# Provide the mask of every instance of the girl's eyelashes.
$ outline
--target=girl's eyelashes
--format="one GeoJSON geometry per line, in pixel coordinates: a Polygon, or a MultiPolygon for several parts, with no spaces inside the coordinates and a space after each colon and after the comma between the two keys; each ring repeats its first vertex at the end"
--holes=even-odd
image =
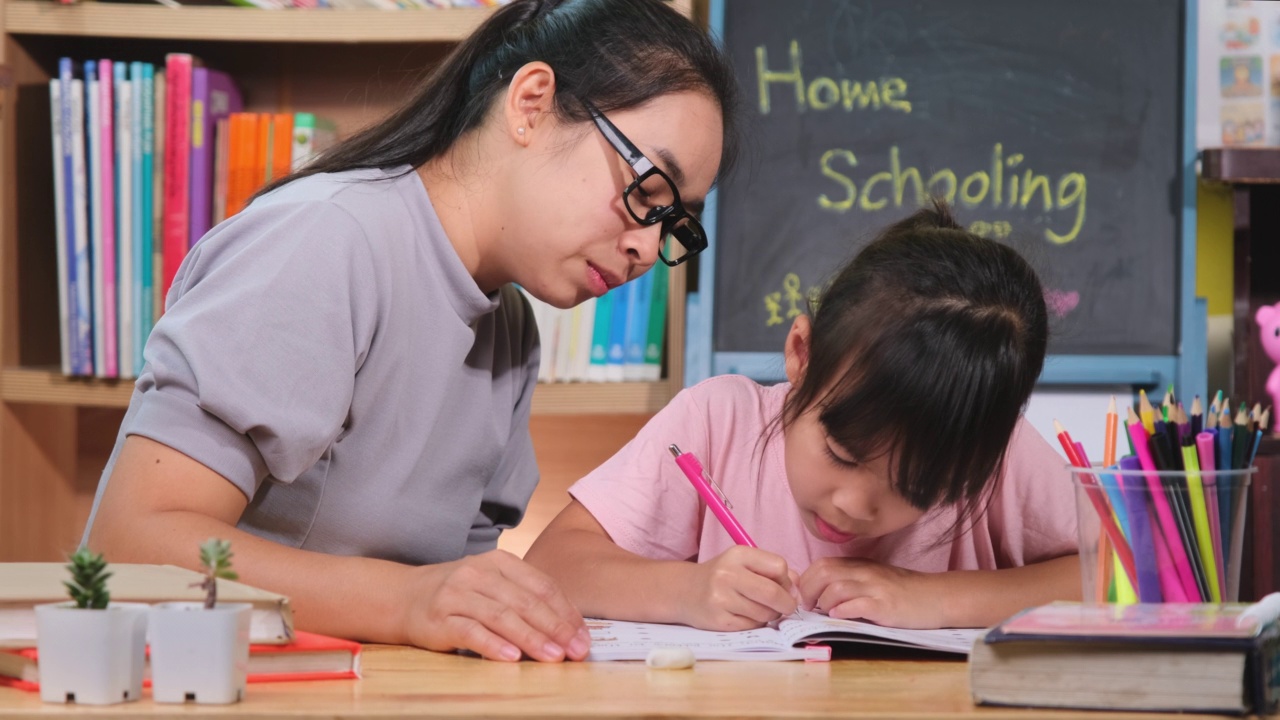
{"type": "Polygon", "coordinates": [[[831,462],[838,467],[845,468],[854,468],[859,467],[859,461],[848,459],[840,456],[834,451],[829,443],[824,443],[824,449],[826,454],[831,462]]]}

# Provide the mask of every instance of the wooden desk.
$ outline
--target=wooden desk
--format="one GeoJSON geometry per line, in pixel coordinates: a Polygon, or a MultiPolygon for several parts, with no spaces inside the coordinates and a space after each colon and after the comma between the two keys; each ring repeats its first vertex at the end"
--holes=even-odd
{"type": "MultiPolygon", "coordinates": [[[[913,718],[964,715],[1012,718],[1047,718],[1093,720],[1139,720],[1153,715],[973,707],[968,694],[967,665],[962,661],[849,660],[826,663],[761,663],[705,662],[688,671],[651,671],[641,663],[506,664],[398,647],[372,646],[365,649],[363,680],[249,685],[247,698],[237,705],[155,705],[148,700],[99,708],[41,704],[37,694],[0,687],[0,720],[76,714],[115,718],[150,717],[188,718],[194,715],[264,718],[473,717],[534,718],[594,717],[621,718],[694,717],[778,718],[783,717],[913,718]]],[[[1177,715],[1183,720],[1197,716],[1177,715]]]]}

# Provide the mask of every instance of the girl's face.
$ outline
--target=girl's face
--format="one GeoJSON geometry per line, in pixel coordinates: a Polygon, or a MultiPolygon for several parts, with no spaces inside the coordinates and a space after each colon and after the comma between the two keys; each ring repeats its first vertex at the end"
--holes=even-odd
{"type": "MultiPolygon", "coordinates": [[[[640,225],[627,210],[622,193],[637,175],[593,123],[562,125],[549,119],[528,131],[533,135],[525,152],[515,157],[501,235],[511,278],[544,302],[565,309],[641,275],[658,260],[660,225],[640,225]]],[[[623,135],[674,181],[683,206],[692,213],[700,211],[721,162],[722,120],[718,104],[700,91],[662,95],[637,108],[604,113],[623,135]]],[[[648,188],[648,183],[632,194],[633,206],[648,188]]],[[[654,197],[653,202],[671,204],[669,193],[666,199],[654,197]]]]}
{"type": "MultiPolygon", "coordinates": [[[[790,425],[784,428],[785,468],[792,493],[807,529],[816,537],[829,543],[842,544],[860,538],[879,537],[904,528],[919,520],[926,513],[914,507],[891,487],[888,457],[854,458],[831,437],[819,419],[821,403],[807,409],[790,425]]],[[[796,318],[788,337],[785,352],[788,379],[795,385],[801,381],[808,357],[809,318],[802,316],[796,318]]]]}

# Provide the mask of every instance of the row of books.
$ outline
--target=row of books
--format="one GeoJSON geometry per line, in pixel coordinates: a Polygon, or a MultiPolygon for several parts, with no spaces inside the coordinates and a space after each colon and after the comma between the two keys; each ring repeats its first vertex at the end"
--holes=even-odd
{"type": "Polygon", "coordinates": [[[308,113],[266,116],[242,112],[241,94],[227,74],[205,68],[190,54],[172,53],[161,68],[150,63],[62,58],[50,87],[62,372],[67,375],[135,378],[143,365],[142,348],[163,308],[163,300],[189,247],[220,221],[239,210],[262,184],[303,164],[333,139],[332,127],[308,113]]]}
{"type": "MultiPolygon", "coordinates": [[[[181,7],[185,5],[231,5],[271,10],[284,9],[366,9],[370,8],[392,10],[445,8],[458,7],[488,7],[508,4],[512,0],[155,0],[161,4],[170,7],[181,7]]],[[[75,0],[58,0],[64,4],[69,4],[75,0]]]]}
{"type": "Polygon", "coordinates": [[[533,308],[541,339],[542,352],[538,378],[540,382],[594,382],[655,381],[661,378],[668,295],[669,269],[665,264],[659,263],[641,277],[613,289],[604,295],[569,309],[557,309],[525,293],[533,308]]]}

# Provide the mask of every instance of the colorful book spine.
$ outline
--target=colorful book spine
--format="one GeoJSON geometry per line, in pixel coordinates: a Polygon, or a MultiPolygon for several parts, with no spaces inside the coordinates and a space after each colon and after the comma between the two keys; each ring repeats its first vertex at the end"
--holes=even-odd
{"type": "Polygon", "coordinates": [[[140,178],[140,214],[137,220],[141,230],[139,237],[139,253],[136,259],[135,330],[136,335],[133,374],[140,376],[144,362],[143,350],[155,320],[154,289],[155,227],[154,190],[155,144],[155,67],[149,63],[140,63],[135,73],[140,79],[139,123],[140,161],[138,171],[140,178]]]}
{"type": "Polygon", "coordinates": [[[143,345],[145,341],[139,330],[139,322],[142,315],[143,275],[145,263],[144,238],[149,229],[146,214],[146,197],[150,189],[144,185],[143,166],[143,99],[145,82],[141,62],[135,61],[130,64],[131,92],[130,134],[131,138],[132,220],[132,263],[130,284],[121,286],[120,293],[130,295],[130,312],[127,335],[122,331],[122,344],[129,344],[131,363],[121,365],[121,375],[128,377],[136,377],[140,368],[143,345]]]}
{"type": "Polygon", "coordinates": [[[624,379],[630,381],[640,380],[644,372],[644,357],[648,328],[648,317],[650,310],[653,286],[653,274],[650,270],[629,283],[632,287],[627,312],[627,324],[624,336],[624,356],[623,367],[624,379]]]}
{"type": "Polygon", "coordinates": [[[77,273],[75,224],[75,208],[73,143],[72,81],[74,76],[73,61],[69,58],[61,58],[59,62],[59,120],[61,156],[59,160],[62,193],[64,200],[62,204],[66,262],[65,271],[67,286],[66,298],[68,318],[67,344],[70,356],[70,375],[78,375],[83,373],[86,362],[86,350],[81,348],[81,323],[78,300],[79,279],[77,273]]]}
{"type": "Polygon", "coordinates": [[[605,379],[609,381],[622,381],[625,377],[624,373],[627,318],[633,290],[633,283],[628,282],[609,291],[610,294],[615,296],[611,314],[608,341],[608,355],[605,379]]]}
{"type": "MultiPolygon", "coordinates": [[[[101,162],[100,147],[101,139],[99,82],[96,62],[91,60],[84,63],[84,79],[86,90],[86,155],[85,162],[89,201],[88,213],[92,282],[92,311],[95,328],[106,329],[106,307],[104,265],[102,261],[103,241],[101,222],[103,201],[99,167],[101,162]]],[[[108,332],[94,333],[94,360],[95,374],[99,377],[109,377],[106,359],[108,332]]]]}
{"type": "Polygon", "coordinates": [[[117,320],[116,247],[117,243],[116,122],[115,62],[102,58],[98,63],[100,140],[99,159],[97,175],[102,188],[101,227],[102,235],[102,253],[95,259],[102,267],[108,322],[103,328],[103,333],[110,342],[111,348],[106,354],[113,359],[117,375],[119,370],[117,320]]]}
{"type": "Polygon", "coordinates": [[[60,77],[49,80],[52,144],[53,177],[54,181],[56,260],[58,280],[58,305],[60,340],[60,361],[62,374],[72,375],[71,333],[69,323],[70,306],[68,281],[69,275],[66,214],[66,193],[64,183],[63,145],[62,132],[62,94],[60,77]]]}
{"type": "Polygon", "coordinates": [[[192,245],[205,235],[213,225],[215,124],[234,112],[240,112],[242,104],[240,93],[228,75],[222,72],[197,67],[192,69],[190,192],[190,241],[192,245]]]}
{"type": "Polygon", "coordinates": [[[72,184],[73,220],[75,228],[76,304],[78,337],[77,346],[81,355],[81,364],[78,374],[89,376],[95,373],[93,362],[93,346],[92,287],[91,252],[88,228],[88,194],[86,170],[85,127],[85,92],[83,79],[76,78],[71,81],[72,93],[71,111],[72,139],[72,184]]]}
{"type": "Polygon", "coordinates": [[[151,214],[152,270],[150,277],[152,290],[152,325],[157,321],[163,311],[165,299],[163,248],[164,227],[165,155],[167,130],[166,123],[168,109],[167,105],[166,78],[164,69],[154,69],[153,74],[153,126],[151,214]]]}
{"type": "Polygon", "coordinates": [[[643,361],[643,368],[639,379],[645,381],[657,381],[661,379],[661,375],[667,314],[670,269],[665,263],[659,262],[649,272],[653,277],[652,297],[648,319],[643,361]]]}
{"type": "Polygon", "coordinates": [[[166,56],[166,71],[167,95],[164,190],[163,291],[167,293],[189,248],[190,217],[189,212],[190,177],[191,99],[194,58],[188,53],[171,53],[166,56]]]}
{"type": "Polygon", "coordinates": [[[613,291],[596,298],[596,306],[594,318],[587,376],[588,381],[601,382],[607,380],[608,351],[610,328],[615,300],[613,291]]]}
{"type": "Polygon", "coordinates": [[[133,146],[133,84],[129,77],[129,68],[126,62],[114,62],[116,93],[116,202],[117,228],[115,240],[116,274],[115,278],[119,364],[122,368],[132,368],[134,364],[133,281],[135,245],[134,234],[135,215],[134,211],[133,146]]]}

